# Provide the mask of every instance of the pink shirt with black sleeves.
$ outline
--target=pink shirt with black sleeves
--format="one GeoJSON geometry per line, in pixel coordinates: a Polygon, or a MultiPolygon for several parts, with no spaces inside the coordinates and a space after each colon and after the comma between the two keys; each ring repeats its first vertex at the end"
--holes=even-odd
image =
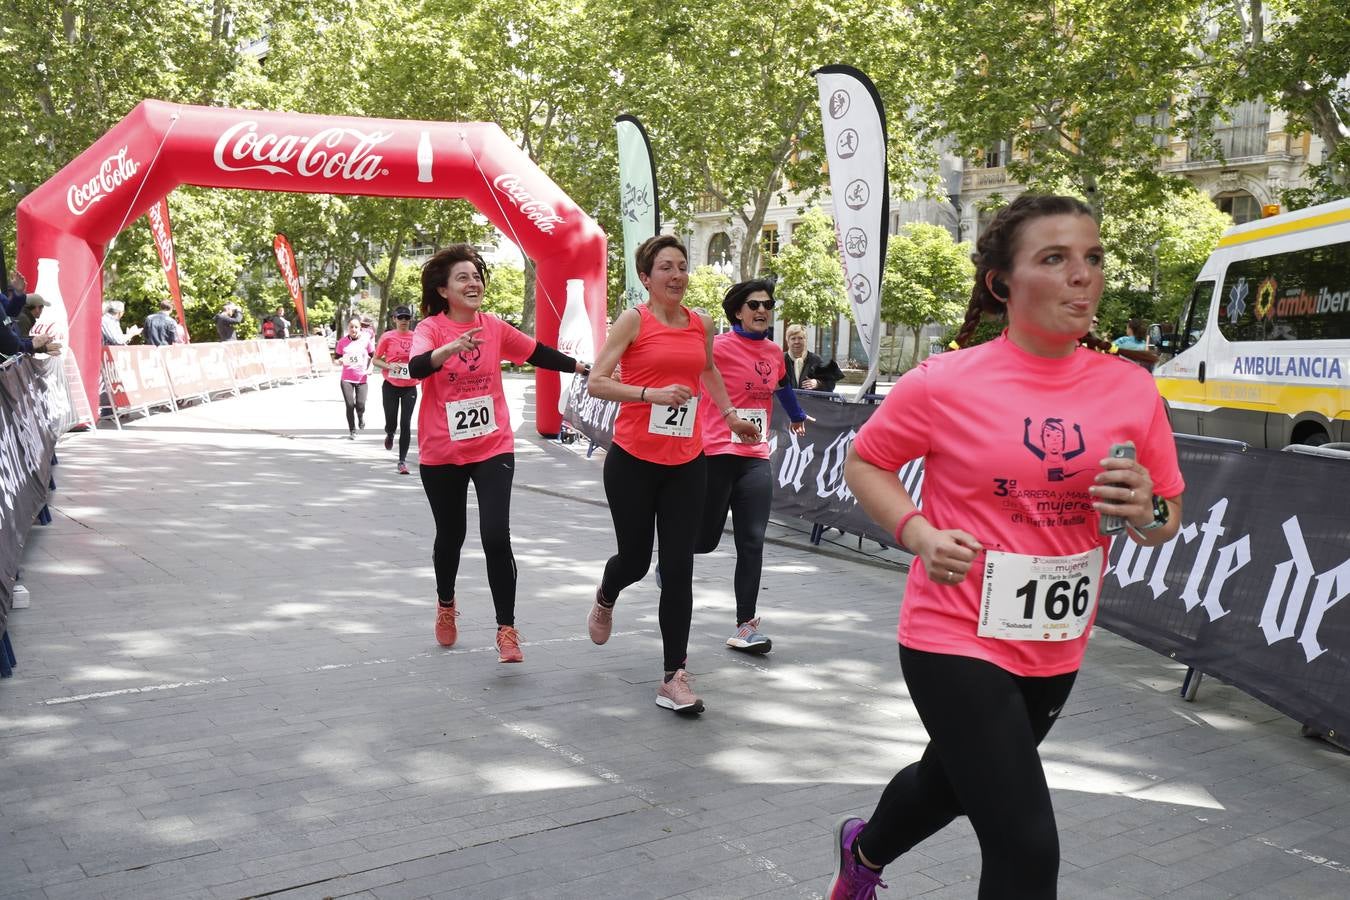
{"type": "MultiPolygon", "coordinates": [[[[925,459],[921,509],[925,518],[938,529],[961,529],[973,535],[986,549],[1041,556],[1067,556],[1103,547],[1103,567],[1110,538],[1098,535],[1099,518],[1088,492],[1112,444],[1133,440],[1139,462],[1150,471],[1156,494],[1175,499],[1184,489],[1170,422],[1150,373],[1131,363],[1081,347],[1068,357],[1051,359],[1028,354],[1004,336],[977,347],[932,357],[903,376],[873,416],[861,428],[853,446],[862,460],[891,471],[920,456],[925,459]]],[[[952,586],[932,581],[918,559],[909,573],[899,618],[898,641],[911,649],[983,659],[1020,676],[1050,676],[1076,671],[1086,647],[1090,627],[1077,639],[1055,642],[981,637],[977,634],[985,556],[980,554],[962,583],[952,586]]]]}
{"type": "Polygon", "coordinates": [[[743,443],[734,440],[726,418],[720,416],[704,383],[699,407],[710,411],[708,415],[700,414],[704,451],[708,455],[736,455],[768,459],[770,454],[768,438],[775,390],[786,374],[784,355],[780,347],[771,340],[745,338],[733,331],[717,335],[713,341],[714,362],[722,378],[732,404],[743,418],[752,418],[757,413],[763,418],[757,423],[766,440],[756,443],[743,443]]]}
{"type": "Polygon", "coordinates": [[[502,385],[500,360],[523,363],[535,350],[536,340],[491,314],[479,312],[470,323],[456,323],[443,313],[421,320],[414,333],[410,356],[416,357],[453,341],[472,328],[482,328],[475,337],[483,343],[472,351],[451,356],[439,370],[421,381],[422,398],[418,419],[419,462],[424,465],[466,465],[514,450],[514,433],[502,385]],[[482,429],[484,406],[491,406],[493,429],[482,434],[472,434],[482,429]]]}

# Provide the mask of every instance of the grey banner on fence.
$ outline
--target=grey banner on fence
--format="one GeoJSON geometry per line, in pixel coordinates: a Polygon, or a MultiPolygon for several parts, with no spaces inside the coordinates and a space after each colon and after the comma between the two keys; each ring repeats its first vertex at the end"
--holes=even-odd
{"type": "MultiPolygon", "coordinates": [[[[1179,435],[1177,440],[1185,487],[1183,528],[1173,540],[1155,549],[1118,537],[1111,546],[1098,623],[1138,643],[1231,684],[1341,744],[1350,733],[1350,603],[1339,605],[1350,593],[1350,493],[1350,461],[1215,444],[1179,435]]],[[[868,519],[843,481],[843,462],[856,433],[876,407],[836,403],[802,395],[802,407],[815,419],[804,438],[795,438],[777,421],[773,438],[774,512],[853,532],[894,547],[894,539],[868,519]]],[[[922,481],[922,463],[916,460],[899,475],[917,501],[922,481]]]]}
{"type": "Polygon", "coordinates": [[[72,414],[70,400],[60,359],[19,357],[0,367],[0,632],[4,631],[24,544],[35,517],[47,500],[52,456],[57,436],[70,427],[72,414]]]}
{"type": "Polygon", "coordinates": [[[585,435],[592,443],[608,449],[612,441],[615,421],[618,414],[620,404],[616,401],[602,400],[591,396],[587,390],[588,378],[581,374],[574,374],[568,391],[564,419],[571,427],[585,435]]]}

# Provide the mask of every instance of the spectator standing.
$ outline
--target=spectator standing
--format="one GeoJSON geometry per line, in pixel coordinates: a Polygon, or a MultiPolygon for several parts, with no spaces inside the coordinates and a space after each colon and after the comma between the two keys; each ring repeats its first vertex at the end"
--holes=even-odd
{"type": "Polygon", "coordinates": [[[1129,350],[1147,350],[1146,336],[1147,332],[1142,319],[1132,318],[1127,322],[1125,335],[1117,338],[1112,342],[1116,348],[1129,350]]]}
{"type": "Polygon", "coordinates": [[[142,333],[141,326],[132,325],[124,332],[120,325],[120,321],[125,311],[125,304],[120,301],[108,301],[104,306],[104,314],[102,318],[102,341],[104,345],[125,345],[142,333]]]}
{"type": "Polygon", "coordinates": [[[30,337],[31,332],[37,321],[41,317],[43,309],[50,304],[39,294],[33,293],[26,296],[25,306],[16,319],[18,335],[22,338],[30,337]]]}
{"type": "Polygon", "coordinates": [[[788,327],[786,334],[788,349],[784,356],[789,385],[797,389],[830,392],[834,390],[838,377],[838,367],[832,363],[826,364],[820,356],[806,349],[806,328],[800,324],[795,324],[788,327]]]}
{"type": "Polygon", "coordinates": [[[289,320],[285,318],[284,307],[278,306],[271,317],[264,319],[263,328],[264,338],[284,339],[289,337],[290,325],[289,320]]]}
{"type": "Polygon", "coordinates": [[[242,313],[238,305],[229,301],[215,317],[215,323],[219,341],[232,341],[237,339],[237,329],[243,318],[242,313]]]}
{"type": "MultiPolygon", "coordinates": [[[[61,342],[50,333],[40,333],[31,337],[20,336],[17,322],[0,309],[0,357],[12,356],[20,353],[31,354],[39,352],[53,354],[59,353],[62,348],[61,342]]],[[[25,295],[25,300],[31,295],[25,295]]]]}
{"type": "Polygon", "coordinates": [[[178,330],[177,323],[171,314],[173,307],[172,302],[166,299],[160,301],[157,311],[146,317],[144,324],[144,330],[145,340],[147,344],[159,346],[172,344],[178,341],[178,330]]]}

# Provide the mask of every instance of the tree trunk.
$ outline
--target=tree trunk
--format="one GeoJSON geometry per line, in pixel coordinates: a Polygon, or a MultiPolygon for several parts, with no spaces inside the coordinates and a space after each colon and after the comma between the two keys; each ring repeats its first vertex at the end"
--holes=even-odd
{"type": "Polygon", "coordinates": [[[537,268],[534,262],[528,257],[524,258],[524,289],[521,330],[528,335],[534,335],[536,326],[536,298],[537,268]]]}
{"type": "Polygon", "coordinates": [[[923,325],[912,327],[912,331],[914,338],[914,346],[910,356],[909,367],[912,369],[918,365],[918,361],[920,349],[921,334],[923,325]]]}

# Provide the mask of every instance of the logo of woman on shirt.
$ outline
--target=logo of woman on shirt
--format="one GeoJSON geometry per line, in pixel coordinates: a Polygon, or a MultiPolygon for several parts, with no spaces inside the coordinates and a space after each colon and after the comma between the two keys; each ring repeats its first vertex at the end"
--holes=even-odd
{"type": "Polygon", "coordinates": [[[1086,470],[1082,469],[1069,472],[1065,472],[1065,463],[1085,452],[1085,443],[1080,426],[1076,423],[1071,426],[1077,437],[1077,449],[1067,451],[1068,435],[1063,419],[1058,418],[1048,418],[1043,421],[1039,434],[1040,447],[1033,443],[1031,433],[1032,419],[1028,416],[1024,421],[1024,446],[1044,464],[1046,480],[1052,482],[1058,482],[1066,480],[1086,470]]]}
{"type": "Polygon", "coordinates": [[[764,385],[770,384],[771,368],[768,362],[762,360],[755,363],[755,371],[760,377],[764,385]]]}
{"type": "Polygon", "coordinates": [[[478,369],[482,354],[481,347],[475,347],[469,350],[463,351],[456,355],[465,365],[470,373],[478,369]]]}

